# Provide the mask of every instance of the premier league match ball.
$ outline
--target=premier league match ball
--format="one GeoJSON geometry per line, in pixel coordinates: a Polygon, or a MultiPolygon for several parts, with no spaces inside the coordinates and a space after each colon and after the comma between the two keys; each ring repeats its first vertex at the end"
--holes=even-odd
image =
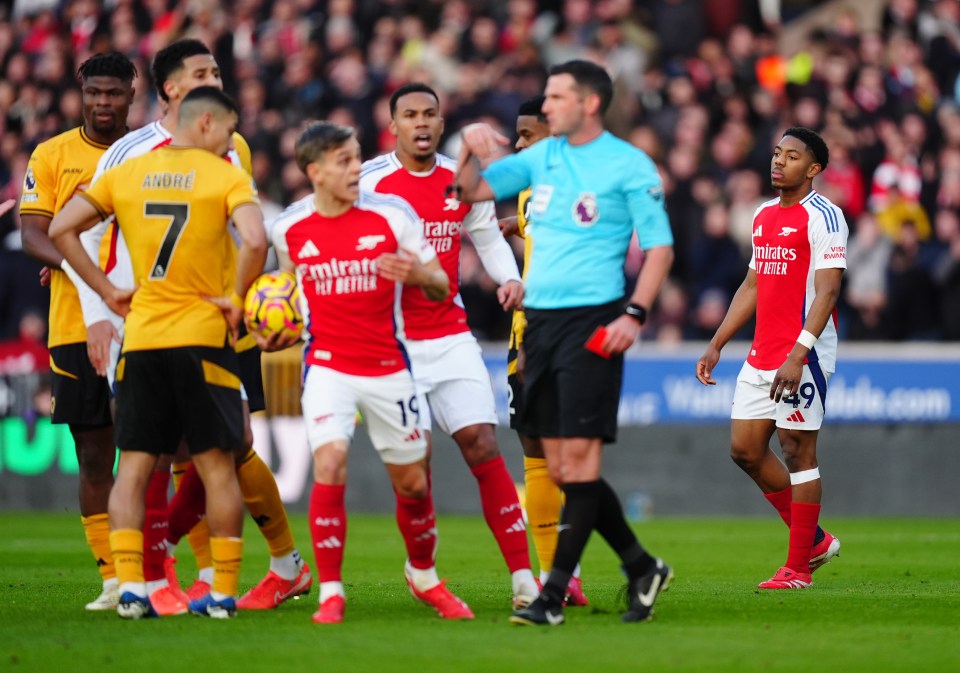
{"type": "Polygon", "coordinates": [[[278,271],[264,274],[257,278],[248,290],[245,300],[245,320],[249,330],[268,338],[276,333],[282,336],[293,335],[299,336],[303,328],[303,316],[299,307],[299,291],[295,277],[289,273],[278,271]]]}

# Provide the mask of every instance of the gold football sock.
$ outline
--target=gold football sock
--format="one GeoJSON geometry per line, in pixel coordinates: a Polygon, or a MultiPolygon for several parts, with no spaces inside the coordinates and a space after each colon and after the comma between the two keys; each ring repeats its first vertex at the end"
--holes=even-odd
{"type": "Polygon", "coordinates": [[[96,561],[101,576],[104,581],[117,577],[110,546],[110,536],[108,514],[104,513],[81,518],[87,543],[96,561]]]}
{"type": "Polygon", "coordinates": [[[537,555],[541,573],[548,572],[552,567],[557,544],[557,528],[562,504],[561,491],[550,479],[546,459],[524,457],[524,469],[526,493],[526,508],[528,523],[537,555]]]}
{"type": "Polygon", "coordinates": [[[109,542],[116,570],[116,576],[121,586],[127,583],[144,583],[143,562],[143,534],[141,530],[127,529],[118,529],[109,533],[109,542]]]}
{"type": "Polygon", "coordinates": [[[245,506],[258,526],[267,543],[271,557],[281,557],[292,553],[295,548],[293,536],[274,476],[266,464],[255,451],[251,448],[238,466],[237,475],[245,506]]]}
{"type": "Polygon", "coordinates": [[[221,538],[211,537],[210,542],[214,576],[211,591],[226,596],[237,596],[239,575],[242,556],[243,542],[242,538],[225,537],[221,538]]]}

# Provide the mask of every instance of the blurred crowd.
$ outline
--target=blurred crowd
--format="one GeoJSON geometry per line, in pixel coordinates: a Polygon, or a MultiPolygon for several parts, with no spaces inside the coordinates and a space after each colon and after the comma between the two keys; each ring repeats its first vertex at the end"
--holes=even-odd
{"type": "MultiPolygon", "coordinates": [[[[797,124],[821,131],[830,147],[830,165],[814,186],[844,210],[851,232],[841,314],[841,335],[853,340],[954,340],[960,331],[960,0],[898,0],[851,3],[825,28],[810,29],[789,49],[782,36],[825,2],[780,0],[129,0],[19,0],[0,12],[0,200],[19,196],[26,163],[35,144],[82,122],[75,66],[92,53],[116,49],[134,59],[140,73],[128,125],[133,129],[160,116],[160,105],[148,72],[153,54],[174,39],[195,36],[211,46],[222,69],[225,86],[242,107],[241,132],[251,144],[255,176],[268,216],[309,189],[292,158],[294,141],[304,121],[323,117],[358,127],[365,158],[394,149],[388,128],[390,92],[407,81],[425,81],[440,92],[446,128],[442,152],[455,155],[458,128],[479,118],[495,124],[511,136],[518,104],[542,92],[548,67],[575,57],[604,63],[615,79],[617,93],[609,117],[608,128],[649,153],[661,168],[677,250],[675,267],[643,338],[668,342],[711,337],[743,277],[750,257],[752,215],[759,204],[773,196],[769,184],[769,155],[784,129],[797,124]],[[867,22],[861,13],[879,3],[880,21],[867,22]]],[[[0,338],[17,338],[23,315],[45,314],[47,296],[36,280],[39,267],[20,253],[16,215],[0,220],[0,338]]],[[[480,339],[505,339],[510,326],[474,253],[467,246],[462,265],[463,293],[472,326],[480,339]]],[[[625,272],[634,276],[642,260],[637,249],[625,272]]]]}

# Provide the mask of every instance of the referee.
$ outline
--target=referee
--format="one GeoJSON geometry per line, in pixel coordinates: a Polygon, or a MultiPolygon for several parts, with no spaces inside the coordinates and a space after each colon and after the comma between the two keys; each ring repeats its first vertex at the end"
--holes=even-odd
{"type": "Polygon", "coordinates": [[[612,99],[612,81],[597,64],[575,60],[551,68],[543,108],[552,136],[520,153],[489,163],[508,141],[485,123],[464,128],[459,181],[462,201],[503,200],[532,185],[529,230],[534,242],[526,280],[527,330],[525,340],[527,359],[521,429],[527,435],[541,438],[551,478],[563,489],[566,498],[553,568],[537,600],[512,614],[513,624],[558,625],[565,621],[562,606],[566,588],[592,530],[597,530],[618,554],[629,581],[629,603],[623,621],[646,621],[652,616],[654,601],[672,579],[672,570],[642,547],[625,519],[618,496],[601,476],[602,444],[615,442],[624,353],[635,341],[673,261],[672,235],[664,207],[662,184],[649,156],[605,131],[602,118],[612,99]],[[630,239],[635,230],[646,258],[634,291],[626,300],[623,268],[630,239]]]}

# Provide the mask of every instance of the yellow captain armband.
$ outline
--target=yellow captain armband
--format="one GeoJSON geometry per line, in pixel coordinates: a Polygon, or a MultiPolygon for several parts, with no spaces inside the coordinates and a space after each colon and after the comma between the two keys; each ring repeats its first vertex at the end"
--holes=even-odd
{"type": "Polygon", "coordinates": [[[235,307],[240,309],[244,309],[244,301],[242,297],[235,291],[230,295],[230,303],[235,307]]]}

